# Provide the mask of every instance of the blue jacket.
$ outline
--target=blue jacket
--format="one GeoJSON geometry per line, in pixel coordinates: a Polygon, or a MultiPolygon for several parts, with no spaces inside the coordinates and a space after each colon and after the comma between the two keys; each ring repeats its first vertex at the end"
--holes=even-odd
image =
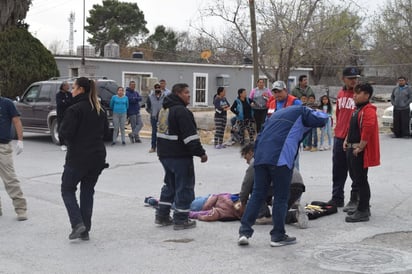
{"type": "Polygon", "coordinates": [[[312,128],[323,127],[328,120],[328,115],[322,112],[316,111],[304,106],[292,106],[278,110],[265,123],[264,128],[257,138],[255,146],[255,152],[254,156],[255,160],[254,165],[267,165],[282,166],[287,165],[291,170],[293,167],[295,158],[297,154],[300,143],[312,128]]]}
{"type": "Polygon", "coordinates": [[[126,95],[128,98],[129,102],[129,106],[127,110],[127,115],[129,116],[133,115],[140,114],[140,101],[142,101],[142,98],[137,91],[132,90],[131,88],[127,87],[126,90],[126,95]]]}
{"type": "Polygon", "coordinates": [[[126,96],[120,97],[117,95],[113,95],[110,102],[110,108],[112,109],[113,113],[122,114],[126,114],[127,112],[128,107],[129,103],[128,99],[126,96]]]}

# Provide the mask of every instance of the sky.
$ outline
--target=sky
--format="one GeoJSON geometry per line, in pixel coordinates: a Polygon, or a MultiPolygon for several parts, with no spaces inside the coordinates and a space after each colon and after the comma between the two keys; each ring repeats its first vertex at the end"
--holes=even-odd
{"type": "MultiPolygon", "coordinates": [[[[74,32],[74,50],[76,50],[76,46],[82,45],[83,39],[82,29],[83,23],[83,0],[33,0],[29,11],[26,18],[26,23],[30,24],[29,31],[43,43],[47,47],[59,40],[63,51],[68,51],[68,43],[70,31],[69,17],[71,12],[75,13],[74,32]]],[[[214,0],[129,0],[126,2],[135,2],[144,13],[149,31],[153,33],[156,26],[161,25],[171,28],[176,31],[194,31],[190,24],[199,24],[199,9],[206,6],[214,0]]],[[[367,12],[371,13],[378,8],[378,0],[356,0],[358,7],[367,12]]],[[[102,0],[85,0],[86,17],[88,17],[88,11],[96,4],[102,5],[102,0]]],[[[205,23],[207,29],[223,26],[223,23],[217,19],[211,19],[205,23]]],[[[86,38],[85,45],[87,41],[88,34],[86,32],[86,38]]],[[[333,0],[336,1],[345,1],[343,0],[333,0]]]]}

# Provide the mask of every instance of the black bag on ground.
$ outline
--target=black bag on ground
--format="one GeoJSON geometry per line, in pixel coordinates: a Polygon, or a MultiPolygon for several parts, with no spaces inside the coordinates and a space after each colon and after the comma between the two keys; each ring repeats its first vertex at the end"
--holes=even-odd
{"type": "Polygon", "coordinates": [[[324,216],[330,215],[336,213],[338,211],[336,206],[330,205],[325,202],[317,201],[313,201],[305,207],[309,220],[317,219],[318,218],[324,216]]]}

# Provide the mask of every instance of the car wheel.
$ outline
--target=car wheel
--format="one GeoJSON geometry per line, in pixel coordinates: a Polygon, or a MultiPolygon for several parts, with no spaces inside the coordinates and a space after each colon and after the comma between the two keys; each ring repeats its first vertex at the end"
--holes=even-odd
{"type": "Polygon", "coordinates": [[[60,141],[58,135],[58,124],[57,119],[53,119],[51,125],[50,132],[53,143],[57,145],[60,145],[60,141]]]}

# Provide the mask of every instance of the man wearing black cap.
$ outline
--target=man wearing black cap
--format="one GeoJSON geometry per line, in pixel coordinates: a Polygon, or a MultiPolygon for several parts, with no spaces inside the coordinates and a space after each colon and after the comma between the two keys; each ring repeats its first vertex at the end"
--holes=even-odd
{"type": "MultiPolygon", "coordinates": [[[[332,199],[327,203],[339,207],[344,207],[344,188],[348,173],[348,169],[345,151],[343,149],[344,140],[348,132],[349,124],[352,115],[355,108],[355,103],[353,98],[355,86],[358,84],[358,80],[360,76],[359,70],[355,67],[347,67],[343,70],[342,79],[344,85],[342,89],[338,92],[336,104],[336,121],[333,150],[333,157],[332,178],[333,182],[332,199]]],[[[352,182],[351,196],[349,202],[342,211],[346,212],[350,209],[356,208],[359,198],[358,189],[355,182],[352,182]]]]}

